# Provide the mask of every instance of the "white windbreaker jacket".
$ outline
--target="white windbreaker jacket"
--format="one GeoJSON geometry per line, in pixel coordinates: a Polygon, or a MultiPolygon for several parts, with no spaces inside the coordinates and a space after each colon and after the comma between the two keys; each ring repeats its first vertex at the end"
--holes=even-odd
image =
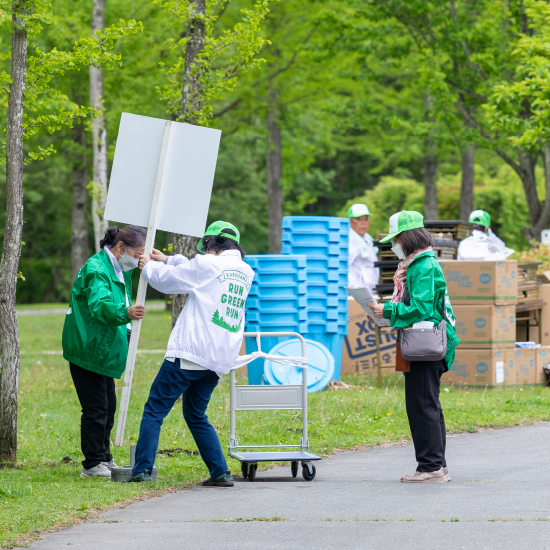
{"type": "Polygon", "coordinates": [[[220,374],[227,374],[233,366],[241,348],[244,329],[245,302],[255,273],[241,258],[240,252],[236,250],[226,250],[218,256],[213,254],[197,255],[192,261],[180,255],[168,257],[167,263],[149,261],[145,266],[143,272],[145,278],[154,289],[167,294],[190,294],[186,304],[170,336],[166,356],[188,360],[220,374]]]}

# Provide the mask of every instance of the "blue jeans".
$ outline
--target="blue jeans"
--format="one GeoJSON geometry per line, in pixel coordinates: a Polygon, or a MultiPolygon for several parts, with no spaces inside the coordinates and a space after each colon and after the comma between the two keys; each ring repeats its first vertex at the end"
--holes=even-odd
{"type": "Polygon", "coordinates": [[[164,418],[168,415],[179,396],[183,394],[183,416],[197,445],[199,452],[209,471],[211,476],[216,478],[226,473],[228,469],[218,436],[205,413],[212,393],[219,381],[217,374],[209,370],[180,370],[180,360],[176,359],[174,363],[165,360],[152,385],[148,399],[145,405],[136,452],[136,460],[133,470],[134,475],[152,471],[158,446],[160,431],[164,418]]]}

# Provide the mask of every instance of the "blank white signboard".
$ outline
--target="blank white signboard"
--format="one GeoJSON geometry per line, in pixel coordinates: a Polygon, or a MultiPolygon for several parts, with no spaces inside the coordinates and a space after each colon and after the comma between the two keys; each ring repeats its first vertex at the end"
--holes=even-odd
{"type": "MultiPolygon", "coordinates": [[[[156,229],[198,237],[204,235],[213,182],[221,131],[182,123],[172,122],[158,209],[156,229]]],[[[109,186],[106,209],[104,215],[105,219],[144,227],[148,226],[150,212],[165,124],[165,120],[124,113],[121,120],[109,186]]]]}

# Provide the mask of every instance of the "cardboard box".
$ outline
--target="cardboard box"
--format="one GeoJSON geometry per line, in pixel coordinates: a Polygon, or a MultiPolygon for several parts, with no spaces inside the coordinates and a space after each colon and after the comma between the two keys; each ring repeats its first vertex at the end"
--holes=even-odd
{"type": "Polygon", "coordinates": [[[440,262],[447,284],[449,295],[453,305],[511,305],[517,303],[518,286],[517,271],[517,261],[513,260],[487,262],[450,260],[440,262]]]}
{"type": "Polygon", "coordinates": [[[535,381],[536,385],[541,385],[546,386],[548,382],[548,378],[543,368],[544,364],[550,363],[550,346],[542,346],[542,347],[535,349],[536,373],[535,381]]]}
{"type": "MultiPolygon", "coordinates": [[[[544,346],[550,346],[550,284],[544,284],[539,287],[539,299],[543,300],[545,304],[542,308],[541,323],[542,321],[542,339],[540,343],[544,346]]],[[[537,328],[533,328],[535,329],[530,330],[530,337],[532,332],[536,333],[538,337],[538,332],[537,328]]]]}
{"type": "MultiPolygon", "coordinates": [[[[354,299],[349,299],[348,304],[349,321],[348,332],[344,339],[343,353],[341,369],[341,374],[360,373],[374,374],[377,370],[377,363],[376,346],[374,325],[368,319],[367,315],[361,307],[354,299]]],[[[397,338],[395,329],[388,327],[382,327],[380,337],[380,344],[382,368],[395,368],[395,345],[397,338]]]]}
{"type": "Polygon", "coordinates": [[[519,348],[514,351],[515,355],[515,383],[516,387],[530,386],[533,387],[536,382],[536,349],[525,349],[519,348]]]}
{"type": "Polygon", "coordinates": [[[450,370],[441,377],[442,384],[466,387],[485,387],[492,389],[514,388],[516,383],[515,350],[507,349],[498,350],[492,349],[485,349],[481,350],[457,348],[455,359],[450,370]]]}
{"type": "Polygon", "coordinates": [[[456,319],[455,330],[462,343],[458,347],[472,349],[496,349],[515,348],[516,336],[516,313],[514,305],[506,306],[482,305],[455,305],[453,309],[456,319]]]}

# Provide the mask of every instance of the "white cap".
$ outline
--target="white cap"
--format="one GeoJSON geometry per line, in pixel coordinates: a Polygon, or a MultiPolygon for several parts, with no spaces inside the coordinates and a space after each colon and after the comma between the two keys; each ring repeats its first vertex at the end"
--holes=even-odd
{"type": "Polygon", "coordinates": [[[354,218],[364,216],[370,216],[370,213],[368,207],[364,204],[353,204],[348,210],[347,215],[348,213],[348,218],[354,218]]]}

